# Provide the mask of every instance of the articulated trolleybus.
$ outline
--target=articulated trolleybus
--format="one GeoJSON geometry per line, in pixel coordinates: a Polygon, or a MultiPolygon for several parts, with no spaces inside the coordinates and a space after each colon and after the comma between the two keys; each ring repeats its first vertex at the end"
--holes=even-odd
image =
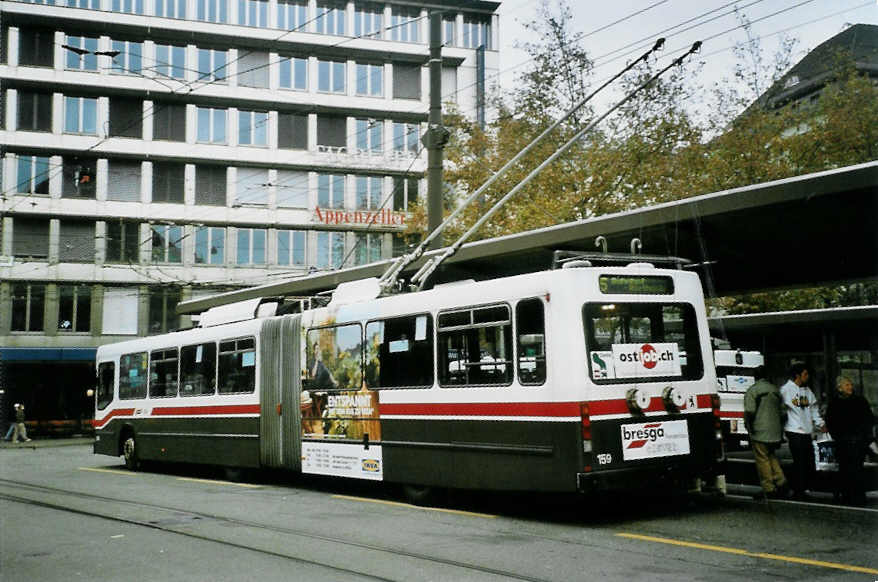
{"type": "Polygon", "coordinates": [[[121,456],[132,470],[143,461],[206,463],[230,467],[267,468],[402,483],[411,497],[438,487],[565,492],[654,487],[665,481],[682,487],[723,488],[719,401],[702,290],[697,274],[643,263],[605,267],[576,259],[556,269],[478,282],[471,280],[439,285],[429,290],[381,297],[376,278],[340,285],[327,305],[284,315],[262,313],[272,308],[255,300],[205,311],[197,328],[104,346],[97,352],[96,453],[121,456]]]}

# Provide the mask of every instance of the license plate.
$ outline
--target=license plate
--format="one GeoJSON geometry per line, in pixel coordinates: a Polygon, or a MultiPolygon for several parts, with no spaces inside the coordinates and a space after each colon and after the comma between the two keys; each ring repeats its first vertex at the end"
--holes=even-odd
{"type": "Polygon", "coordinates": [[[689,454],[690,451],[687,420],[677,420],[673,421],[661,421],[633,424],[624,424],[620,426],[623,460],[631,460],[662,457],[689,454]]]}

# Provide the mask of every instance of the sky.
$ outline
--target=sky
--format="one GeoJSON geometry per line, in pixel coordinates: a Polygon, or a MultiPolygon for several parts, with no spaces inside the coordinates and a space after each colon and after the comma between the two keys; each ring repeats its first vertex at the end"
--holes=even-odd
{"type": "MultiPolygon", "coordinates": [[[[573,12],[570,30],[586,34],[583,44],[592,58],[607,56],[597,60],[593,80],[599,82],[611,76],[648,49],[659,35],[666,37],[665,50],[659,55],[661,65],[666,64],[697,40],[705,40],[699,58],[704,64],[694,81],[707,89],[715,83],[732,82],[735,57],[731,47],[746,40],[746,33],[739,28],[726,33],[740,24],[732,12],[736,4],[752,23],[752,35],[759,37],[766,56],[771,57],[779,46],[780,31],[800,40],[795,49],[794,63],[816,46],[855,23],[878,24],[878,0],[740,0],[732,4],[723,0],[568,0],[573,12]],[[695,20],[672,30],[659,34],[662,30],[679,25],[691,19],[695,20]],[[686,31],[680,31],[710,19],[715,19],[686,31]],[[616,50],[629,45],[633,45],[622,51],[616,50]]],[[[527,54],[515,47],[516,40],[527,39],[529,33],[521,23],[534,20],[540,0],[505,0],[500,6],[500,84],[502,88],[513,88],[517,74],[526,69],[527,54]]],[[[550,6],[557,7],[558,0],[550,0],[550,6]]]]}

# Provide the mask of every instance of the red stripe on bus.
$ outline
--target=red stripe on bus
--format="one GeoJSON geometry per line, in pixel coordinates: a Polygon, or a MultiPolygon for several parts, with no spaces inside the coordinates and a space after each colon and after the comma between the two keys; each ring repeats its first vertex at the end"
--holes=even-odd
{"type": "Polygon", "coordinates": [[[259,404],[247,404],[245,405],[225,405],[203,406],[189,406],[169,407],[153,408],[152,413],[153,416],[173,415],[212,415],[235,414],[248,414],[261,412],[259,404]]]}
{"type": "Polygon", "coordinates": [[[447,416],[522,416],[545,417],[580,417],[580,402],[539,402],[533,403],[525,402],[523,403],[451,403],[399,404],[381,403],[379,407],[380,415],[447,416]]]}
{"type": "Polygon", "coordinates": [[[720,414],[721,418],[744,418],[744,411],[721,411],[720,414]]]}
{"type": "MultiPolygon", "coordinates": [[[[593,401],[589,402],[589,411],[591,416],[597,416],[627,414],[631,413],[626,400],[622,399],[610,400],[593,401]]],[[[653,397],[644,412],[657,412],[664,411],[665,407],[661,398],[653,397]]],[[[711,394],[702,394],[697,396],[697,404],[699,409],[704,408],[711,408],[711,394]]]]}
{"type": "Polygon", "coordinates": [[[111,411],[105,416],[101,419],[95,419],[93,423],[95,427],[101,427],[114,417],[119,416],[128,416],[133,415],[135,408],[127,408],[125,409],[115,409],[111,411]]]}

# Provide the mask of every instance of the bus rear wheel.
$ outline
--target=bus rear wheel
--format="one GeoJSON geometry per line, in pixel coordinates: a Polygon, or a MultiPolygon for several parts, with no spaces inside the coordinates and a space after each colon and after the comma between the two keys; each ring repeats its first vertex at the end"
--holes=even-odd
{"type": "Polygon", "coordinates": [[[133,433],[129,432],[126,436],[123,437],[123,443],[122,450],[126,468],[132,471],[137,471],[140,467],[140,462],[135,438],[133,433]]]}
{"type": "Polygon", "coordinates": [[[435,505],[440,502],[440,490],[435,487],[420,485],[406,484],[402,486],[405,498],[413,505],[420,506],[426,506],[435,505]]]}

